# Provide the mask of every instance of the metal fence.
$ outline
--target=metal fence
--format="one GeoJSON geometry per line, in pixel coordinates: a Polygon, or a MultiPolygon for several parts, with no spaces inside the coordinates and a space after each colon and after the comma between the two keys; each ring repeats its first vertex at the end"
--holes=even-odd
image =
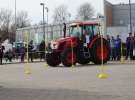
{"type": "MultiPolygon", "coordinates": [[[[18,29],[17,28],[16,35],[16,42],[27,42],[27,38],[29,41],[32,40],[34,41],[34,43],[38,44],[44,39],[43,26],[44,25],[36,26],[38,25],[30,27],[29,27],[18,29]]],[[[46,42],[50,42],[51,40],[59,38],[63,36],[63,24],[58,24],[56,25],[45,25],[45,38],[46,42]]],[[[67,24],[67,27],[70,25],[68,24],[67,24]]],[[[68,32],[68,28],[67,28],[67,32],[68,32]]]]}

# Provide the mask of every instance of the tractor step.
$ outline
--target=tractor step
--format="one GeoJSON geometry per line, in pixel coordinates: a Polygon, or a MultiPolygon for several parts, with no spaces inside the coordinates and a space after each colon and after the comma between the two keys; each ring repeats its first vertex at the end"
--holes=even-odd
{"type": "Polygon", "coordinates": [[[90,50],[89,49],[84,47],[83,50],[83,54],[85,58],[90,58],[90,50]]]}

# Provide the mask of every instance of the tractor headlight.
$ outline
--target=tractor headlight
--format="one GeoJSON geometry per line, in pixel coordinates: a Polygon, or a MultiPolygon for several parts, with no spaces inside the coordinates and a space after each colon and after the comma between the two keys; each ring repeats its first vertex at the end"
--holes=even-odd
{"type": "Polygon", "coordinates": [[[58,43],[56,42],[51,42],[51,49],[58,49],[58,43]]]}

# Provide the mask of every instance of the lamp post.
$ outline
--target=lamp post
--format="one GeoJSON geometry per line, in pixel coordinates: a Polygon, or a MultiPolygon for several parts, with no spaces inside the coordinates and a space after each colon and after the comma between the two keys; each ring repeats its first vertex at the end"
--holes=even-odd
{"type": "Polygon", "coordinates": [[[132,19],[131,6],[131,0],[129,0],[129,15],[130,27],[130,31],[132,34],[132,19]]]}
{"type": "Polygon", "coordinates": [[[16,0],[15,1],[15,20],[14,18],[15,22],[15,38],[16,36],[16,0]]]}
{"type": "MultiPolygon", "coordinates": [[[[49,10],[48,7],[45,7],[47,14],[47,40],[48,38],[48,14],[49,10]]],[[[48,40],[47,41],[48,43],[48,40]]]]}
{"type": "Polygon", "coordinates": [[[44,3],[40,3],[41,6],[43,6],[43,31],[44,37],[43,35],[44,38],[44,42],[46,37],[45,34],[45,24],[44,15],[44,11],[45,7],[44,3]]]}

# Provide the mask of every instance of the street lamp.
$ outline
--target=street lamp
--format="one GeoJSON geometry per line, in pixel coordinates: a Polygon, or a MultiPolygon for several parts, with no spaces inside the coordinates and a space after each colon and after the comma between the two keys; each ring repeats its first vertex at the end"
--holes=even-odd
{"type": "Polygon", "coordinates": [[[130,27],[130,33],[132,33],[132,20],[131,7],[131,0],[129,0],[129,15],[130,27]]]}
{"type": "MultiPolygon", "coordinates": [[[[49,11],[48,7],[45,7],[47,14],[47,40],[48,38],[48,11],[49,11]]],[[[47,41],[48,43],[48,40],[47,41]]]]}
{"type": "Polygon", "coordinates": [[[15,38],[16,36],[16,27],[17,29],[16,22],[16,0],[15,1],[15,38]]]}
{"type": "Polygon", "coordinates": [[[44,3],[40,3],[41,6],[43,6],[43,28],[44,40],[44,42],[46,37],[45,36],[45,25],[44,14],[45,4],[44,3]]]}

